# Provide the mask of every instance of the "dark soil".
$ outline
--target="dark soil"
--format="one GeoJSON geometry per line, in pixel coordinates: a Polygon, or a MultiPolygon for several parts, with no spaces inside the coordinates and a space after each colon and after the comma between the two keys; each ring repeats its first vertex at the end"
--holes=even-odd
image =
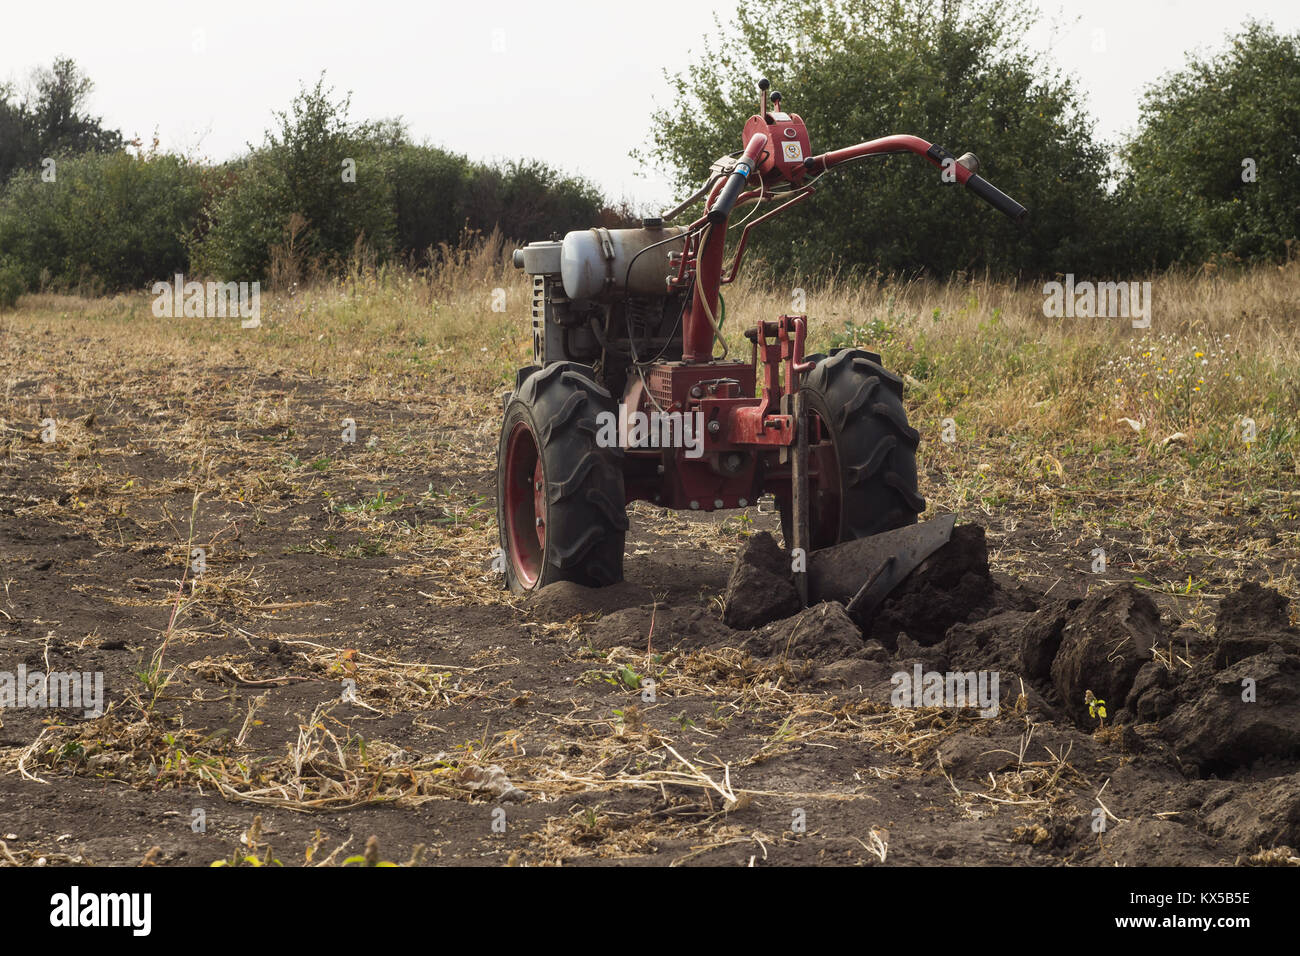
{"type": "MultiPolygon", "coordinates": [[[[375,835],[382,858],[403,863],[423,844],[427,863],[810,864],[1228,864],[1300,844],[1300,650],[1285,596],[1256,585],[1228,589],[1214,629],[1192,629],[1178,599],[1089,574],[1082,549],[1026,517],[998,542],[1036,541],[1035,586],[992,570],[984,526],[960,519],[955,539],[897,589],[863,633],[837,603],[794,609],[773,542],[749,531],[777,532],[777,516],[751,511],[752,528],[634,508],[623,585],[598,592],[559,584],[525,602],[501,590],[491,568],[494,435],[413,402],[358,401],[316,384],[219,369],[161,386],[116,382],[61,394],[59,421],[95,416],[62,445],[16,438],[0,471],[0,670],[102,671],[109,712],[95,719],[73,710],[9,709],[0,714],[0,862],[204,865],[256,851],[288,864],[343,861],[375,835]],[[922,671],[997,672],[1000,712],[986,720],[972,707],[893,707],[894,674],[922,671]],[[183,574],[192,542],[207,546],[208,572],[197,588],[183,574]],[[292,412],[280,423],[250,420],[248,394],[292,412]],[[339,445],[336,424],[345,415],[360,423],[357,444],[339,445]],[[1087,690],[1107,703],[1105,725],[1083,703],[1087,690]],[[743,546],[754,559],[732,568],[743,546]]],[[[11,386],[10,413],[37,422],[47,400],[24,381],[11,386]]]]}

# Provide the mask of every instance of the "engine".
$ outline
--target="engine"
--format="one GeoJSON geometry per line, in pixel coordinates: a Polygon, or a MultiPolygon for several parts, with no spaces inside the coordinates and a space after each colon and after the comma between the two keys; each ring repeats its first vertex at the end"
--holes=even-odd
{"type": "Polygon", "coordinates": [[[667,281],[673,257],[682,255],[684,228],[663,226],[661,220],[646,220],[640,229],[593,229],[569,232],[562,240],[534,242],[514,251],[513,264],[532,276],[532,320],[534,363],[540,366],[567,360],[595,367],[600,382],[615,395],[621,395],[633,362],[670,361],[681,359],[682,313],[687,300],[685,291],[668,289],[667,281]]]}

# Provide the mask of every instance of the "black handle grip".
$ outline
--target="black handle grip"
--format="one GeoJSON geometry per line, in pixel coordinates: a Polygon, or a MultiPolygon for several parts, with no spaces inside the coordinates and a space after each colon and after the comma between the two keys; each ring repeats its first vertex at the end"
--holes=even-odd
{"type": "Polygon", "coordinates": [[[977,174],[973,174],[967,179],[966,186],[980,198],[1015,222],[1022,223],[1028,215],[1028,210],[1023,206],[977,174]]]}
{"type": "Polygon", "coordinates": [[[724,222],[729,216],[751,173],[751,167],[742,159],[731,174],[708,214],[709,221],[716,224],[724,222]]]}

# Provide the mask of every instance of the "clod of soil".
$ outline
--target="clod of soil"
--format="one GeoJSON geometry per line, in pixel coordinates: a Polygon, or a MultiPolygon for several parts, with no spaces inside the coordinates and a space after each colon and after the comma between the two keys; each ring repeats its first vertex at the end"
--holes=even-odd
{"type": "Polygon", "coordinates": [[[1159,612],[1150,598],[1130,585],[1120,585],[1090,595],[1071,614],[1061,633],[1061,643],[1050,669],[1052,682],[1071,720],[1081,728],[1096,727],[1097,719],[1089,715],[1085,694],[1089,690],[1106,702],[1107,711],[1112,715],[1124,706],[1139,670],[1150,660],[1152,647],[1163,640],[1164,631],[1159,612]]]}
{"type": "Polygon", "coordinates": [[[769,647],[772,653],[822,661],[837,661],[864,653],[865,648],[861,633],[840,603],[832,601],[815,605],[775,625],[769,638],[769,647]]]}
{"type": "Polygon", "coordinates": [[[1050,678],[1051,668],[1061,644],[1064,629],[1073,611],[1082,603],[1081,599],[1057,600],[1043,607],[1024,626],[1019,637],[1019,662],[1026,677],[1035,680],[1044,681],[1050,678]]]}
{"type": "Polygon", "coordinates": [[[1232,844],[1240,853],[1251,853],[1261,848],[1300,845],[1300,773],[1250,784],[1225,786],[1207,799],[1200,809],[1204,827],[1209,833],[1232,844]]]}
{"type": "Polygon", "coordinates": [[[586,633],[586,639],[592,647],[602,649],[625,647],[634,649],[665,648],[677,645],[700,646],[708,644],[737,645],[742,642],[742,636],[700,608],[691,609],[644,605],[618,611],[600,618],[586,633]]]}
{"type": "Polygon", "coordinates": [[[960,733],[945,738],[935,749],[936,766],[941,766],[944,772],[954,779],[983,781],[992,773],[999,773],[1007,769],[1016,767],[1020,735],[998,727],[999,732],[992,736],[960,733]]]}
{"type": "Polygon", "coordinates": [[[1170,715],[1177,705],[1177,686],[1181,677],[1187,676],[1172,670],[1162,662],[1149,661],[1139,670],[1130,690],[1125,707],[1116,714],[1116,721],[1127,723],[1130,718],[1143,723],[1157,722],[1170,715]]]}
{"type": "Polygon", "coordinates": [[[792,580],[789,559],[769,532],[761,532],[750,537],[737,558],[724,595],[724,621],[728,626],[739,629],[752,629],[796,613],[800,610],[800,601],[792,580]]]}
{"type": "Polygon", "coordinates": [[[579,615],[596,614],[606,614],[623,609],[653,602],[654,597],[648,589],[626,581],[602,588],[591,588],[568,581],[561,581],[546,586],[537,591],[527,605],[528,614],[534,619],[546,621],[565,621],[579,615]]]}
{"type": "Polygon", "coordinates": [[[1289,600],[1277,591],[1248,581],[1237,591],[1224,598],[1217,612],[1213,662],[1216,669],[1228,667],[1243,659],[1262,652],[1276,643],[1292,653],[1300,653],[1300,634],[1289,623],[1289,600]]]}
{"type": "Polygon", "coordinates": [[[1188,681],[1183,703],[1162,725],[1162,735],[1171,742],[1180,761],[1203,776],[1224,775],[1266,757],[1284,760],[1300,756],[1300,657],[1274,645],[1266,651],[1211,674],[1202,673],[1188,681]]]}
{"type": "Polygon", "coordinates": [[[1170,820],[1145,817],[1113,825],[1106,831],[1106,842],[1109,853],[1116,863],[1125,866],[1146,866],[1153,859],[1160,859],[1165,866],[1196,866],[1215,849],[1211,841],[1192,827],[1170,820]]]}
{"type": "Polygon", "coordinates": [[[944,670],[949,665],[965,670],[993,667],[1020,671],[1020,633],[1039,619],[1035,612],[1011,609],[999,612],[981,620],[956,624],[949,629],[943,641],[933,646],[932,651],[940,654],[945,662],[944,670]]]}

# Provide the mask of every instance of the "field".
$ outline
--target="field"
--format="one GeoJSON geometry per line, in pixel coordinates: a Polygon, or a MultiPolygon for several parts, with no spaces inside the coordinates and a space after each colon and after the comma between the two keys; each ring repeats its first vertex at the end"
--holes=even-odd
{"type": "MultiPolygon", "coordinates": [[[[502,394],[529,356],[528,286],[491,240],[422,275],[357,266],[345,279],[263,293],[261,328],[243,330],[238,319],[156,319],[146,294],[95,299],[30,294],[0,323],[0,670],[104,672],[105,714],[26,708],[0,711],[0,864],[333,865],[368,863],[741,865],[1299,863],[1300,759],[1294,695],[1272,712],[1260,753],[1189,738],[1174,710],[1228,672],[1215,650],[1271,628],[1283,648],[1292,640],[1285,603],[1242,585],[1254,581],[1295,602],[1300,590],[1300,266],[1153,276],[1152,327],[1137,331],[1124,319],[1045,319],[1041,285],[834,278],[805,283],[815,346],[870,346],[907,380],[909,418],[922,434],[922,489],[931,510],[982,528],[990,573],[969,553],[954,585],[967,607],[917,609],[953,569],[939,566],[892,607],[900,631],[866,643],[825,607],[748,632],[721,623],[722,598],[736,553],[777,518],[763,509],[701,517],[633,506],[624,585],[591,594],[559,586],[527,603],[502,590],[493,566],[495,457],[502,394]],[[1019,656],[1031,631],[1141,621],[1157,666],[1141,677],[1170,698],[1094,727],[1019,656]],[[972,661],[999,663],[1006,705],[993,720],[966,709],[890,707],[890,674],[972,661]]],[[[790,309],[795,284],[727,293],[728,330],[790,309]]],[[[1284,678],[1298,657],[1276,648],[1246,659],[1284,678]]]]}

